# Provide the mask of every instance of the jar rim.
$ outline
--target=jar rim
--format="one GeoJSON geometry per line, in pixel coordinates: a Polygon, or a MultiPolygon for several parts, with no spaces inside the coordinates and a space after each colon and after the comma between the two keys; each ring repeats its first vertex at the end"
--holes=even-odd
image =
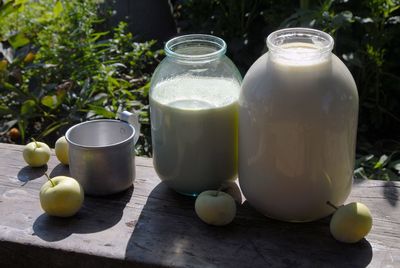
{"type": "Polygon", "coordinates": [[[284,52],[286,48],[282,46],[283,44],[299,42],[300,43],[309,43],[315,46],[319,53],[324,54],[329,53],[332,51],[334,44],[334,40],[331,35],[322,31],[310,28],[305,28],[298,27],[294,28],[287,28],[275,31],[270,34],[267,38],[267,45],[268,49],[272,52],[284,52]]]}
{"type": "Polygon", "coordinates": [[[183,61],[209,61],[217,59],[224,55],[225,55],[227,47],[225,41],[221,38],[212,35],[204,34],[189,34],[176,37],[169,40],[165,45],[165,52],[168,57],[178,60],[183,61]],[[195,53],[185,53],[178,51],[177,52],[178,48],[189,48],[187,47],[210,48],[210,53],[209,51],[205,52],[198,51],[195,53]]]}

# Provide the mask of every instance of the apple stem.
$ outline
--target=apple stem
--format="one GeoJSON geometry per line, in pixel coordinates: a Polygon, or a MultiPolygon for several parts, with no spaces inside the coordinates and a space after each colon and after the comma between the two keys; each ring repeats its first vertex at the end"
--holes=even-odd
{"type": "Polygon", "coordinates": [[[37,141],[33,138],[30,139],[35,143],[35,144],[37,148],[39,147],[37,141]]]}
{"type": "Polygon", "coordinates": [[[221,191],[222,191],[223,187],[222,185],[217,189],[217,193],[216,191],[215,196],[218,196],[221,191]]]}
{"type": "Polygon", "coordinates": [[[330,206],[336,210],[339,208],[333,204],[329,201],[327,201],[326,204],[330,206]]]}
{"type": "Polygon", "coordinates": [[[45,175],[52,185],[53,188],[55,185],[53,181],[51,179],[47,173],[43,174],[45,175]]]}

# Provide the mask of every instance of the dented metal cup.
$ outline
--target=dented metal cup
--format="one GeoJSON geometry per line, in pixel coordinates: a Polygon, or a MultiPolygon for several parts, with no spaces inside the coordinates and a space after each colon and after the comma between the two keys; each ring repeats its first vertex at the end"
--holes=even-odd
{"type": "Polygon", "coordinates": [[[138,139],[140,131],[140,127],[137,115],[125,111],[119,114],[120,120],[105,119],[88,121],[75,125],[68,129],[65,136],[69,146],[69,166],[71,176],[78,180],[81,184],[86,194],[95,195],[107,195],[123,191],[131,186],[135,178],[135,154],[134,147],[138,139]]]}

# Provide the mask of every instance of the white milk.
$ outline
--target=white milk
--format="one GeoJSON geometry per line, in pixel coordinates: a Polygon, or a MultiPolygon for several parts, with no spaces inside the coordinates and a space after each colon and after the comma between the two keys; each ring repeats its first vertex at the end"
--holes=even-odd
{"type": "Polygon", "coordinates": [[[180,76],[157,84],[150,94],[152,131],[153,159],[155,168],[160,178],[170,187],[178,192],[190,195],[194,195],[209,189],[217,189],[223,181],[235,179],[237,175],[237,150],[238,106],[237,102],[240,90],[240,86],[237,81],[210,77],[202,77],[180,76]]]}
{"type": "Polygon", "coordinates": [[[288,221],[310,221],[329,215],[333,209],[326,205],[327,200],[340,206],[345,200],[351,189],[355,150],[355,136],[357,125],[358,97],[354,81],[344,64],[334,55],[326,57],[302,59],[303,55],[313,49],[311,45],[294,43],[289,60],[273,57],[270,52],[261,57],[251,68],[243,81],[239,107],[239,180],[243,193],[250,203],[267,216],[288,221]]]}

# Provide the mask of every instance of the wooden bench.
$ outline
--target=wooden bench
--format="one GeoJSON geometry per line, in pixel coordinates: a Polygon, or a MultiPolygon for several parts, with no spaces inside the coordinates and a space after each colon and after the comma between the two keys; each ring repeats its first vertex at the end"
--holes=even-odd
{"type": "Polygon", "coordinates": [[[285,223],[269,219],[259,214],[246,202],[238,207],[237,217],[230,225],[223,227],[208,226],[199,220],[194,211],[194,199],[182,196],[168,189],[158,178],[153,168],[151,159],[137,157],[137,176],[134,187],[123,193],[104,198],[87,197],[80,212],[72,218],[64,219],[50,217],[43,213],[39,200],[39,189],[46,179],[43,175],[46,170],[52,176],[68,173],[68,169],[59,164],[54,154],[46,168],[28,168],[22,158],[22,146],[0,144],[0,268],[15,267],[177,267],[366,267],[400,267],[400,222],[399,183],[387,181],[355,181],[353,189],[348,201],[359,201],[365,203],[371,210],[374,220],[373,228],[369,235],[357,244],[345,244],[334,241],[329,232],[329,218],[311,223],[301,224],[285,223]]]}

